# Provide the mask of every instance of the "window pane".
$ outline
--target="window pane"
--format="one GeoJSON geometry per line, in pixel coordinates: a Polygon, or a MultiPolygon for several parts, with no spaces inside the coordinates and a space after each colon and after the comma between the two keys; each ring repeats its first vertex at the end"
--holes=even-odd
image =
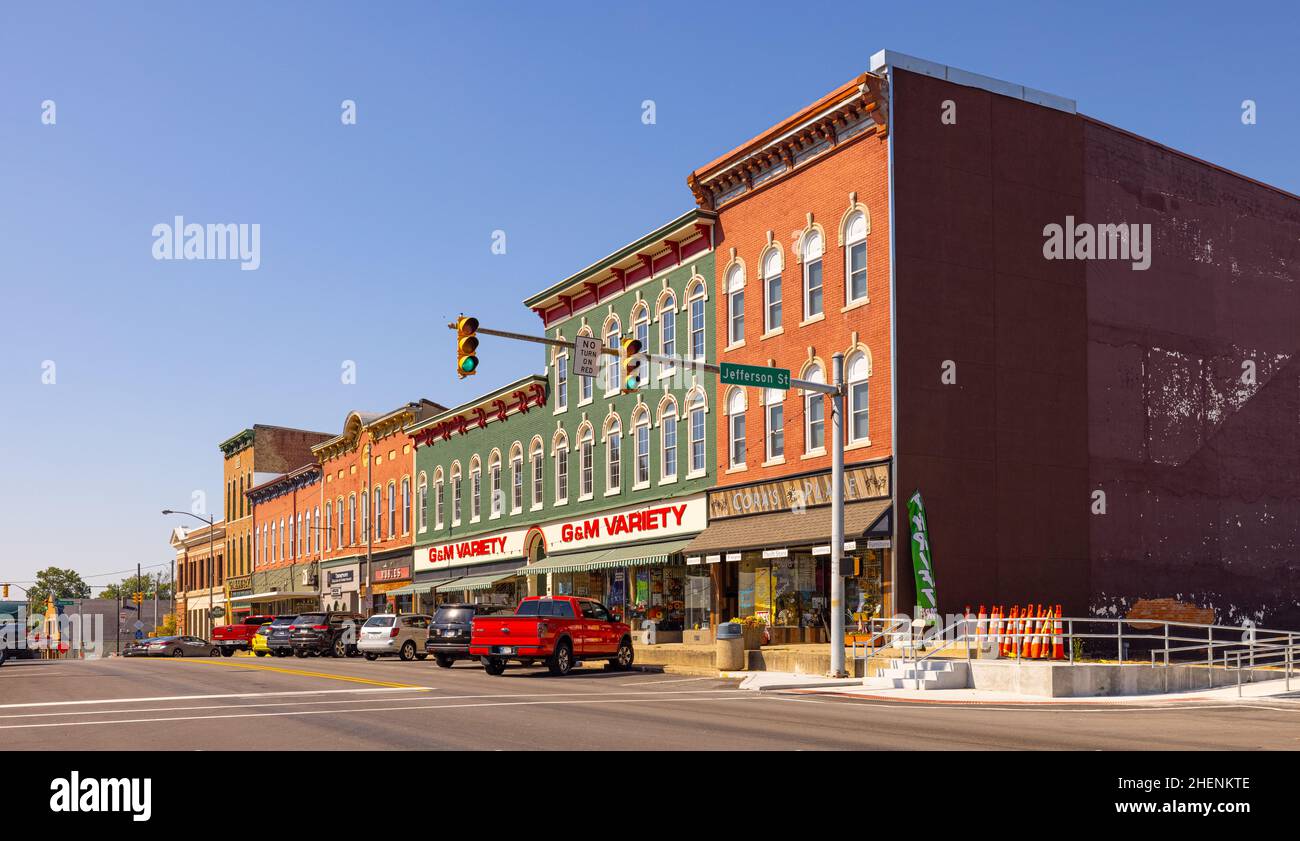
{"type": "Polygon", "coordinates": [[[859,382],[851,385],[850,390],[851,411],[850,420],[850,436],[852,440],[865,440],[868,436],[868,382],[859,382]]]}
{"type": "Polygon", "coordinates": [[[767,280],[767,315],[766,328],[769,332],[782,326],[782,299],[781,278],[779,274],[767,280]]]}
{"type": "Polygon", "coordinates": [[[867,289],[866,242],[860,242],[851,246],[849,250],[849,300],[859,300],[866,297],[867,289]]]}
{"type": "Polygon", "coordinates": [[[783,429],[784,417],[782,405],[773,405],[768,407],[768,431],[769,437],[768,458],[776,458],[784,455],[784,436],[783,429]]]}
{"type": "Polygon", "coordinates": [[[805,266],[806,288],[806,306],[805,319],[822,313],[822,260],[811,261],[805,266]]]}

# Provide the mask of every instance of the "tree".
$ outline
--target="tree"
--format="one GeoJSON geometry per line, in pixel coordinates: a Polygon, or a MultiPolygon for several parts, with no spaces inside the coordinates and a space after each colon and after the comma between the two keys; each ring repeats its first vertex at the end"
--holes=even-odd
{"type": "Polygon", "coordinates": [[[28,591],[31,604],[36,608],[43,609],[47,599],[71,599],[90,598],[91,588],[76,571],[52,566],[37,572],[34,584],[28,591]]]}
{"type": "Polygon", "coordinates": [[[112,599],[122,598],[130,602],[135,592],[144,592],[146,600],[152,600],[156,590],[158,599],[163,600],[171,599],[172,589],[171,583],[163,580],[161,575],[155,576],[147,573],[139,577],[132,575],[119,583],[107,585],[100,594],[99,598],[112,599]]]}

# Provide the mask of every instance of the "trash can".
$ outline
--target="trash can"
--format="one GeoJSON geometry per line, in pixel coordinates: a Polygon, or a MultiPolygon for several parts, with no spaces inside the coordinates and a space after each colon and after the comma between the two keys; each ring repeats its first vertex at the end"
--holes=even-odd
{"type": "Polygon", "coordinates": [[[731,671],[742,670],[746,668],[743,628],[739,623],[725,622],[718,625],[715,636],[715,667],[720,671],[731,671]]]}

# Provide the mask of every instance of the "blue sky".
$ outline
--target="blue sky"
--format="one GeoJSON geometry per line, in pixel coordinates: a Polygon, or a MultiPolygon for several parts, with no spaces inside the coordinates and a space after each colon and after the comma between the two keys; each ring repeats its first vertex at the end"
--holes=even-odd
{"type": "Polygon", "coordinates": [[[383,410],[422,396],[450,405],[541,367],[537,349],[485,338],[480,376],[458,383],[446,320],[464,309],[493,326],[536,332],[540,322],[518,302],[692,206],[686,174],[868,67],[872,52],[892,49],[1075,98],[1081,111],[1291,191],[1300,192],[1294,152],[1300,129],[1293,42],[1298,16],[1284,4],[1098,3],[1081,4],[623,3],[191,3],[69,4],[43,2],[0,5],[0,294],[0,427],[5,476],[0,504],[0,580],[23,582],[48,564],[75,567],[97,585],[121,578],[107,573],[171,561],[164,507],[186,508],[195,489],[221,507],[220,441],[255,422],[337,431],[350,408],[383,410]],[[261,268],[243,272],[235,262],[154,261],[152,227],[180,215],[193,222],[241,222],[261,225],[261,268]],[[1258,125],[1240,123],[1242,99],[1258,102],[1258,125]],[[357,126],[339,122],[343,99],[357,102],[357,126]],[[344,359],[357,362],[356,385],[339,380],[344,359]],[[57,125],[40,122],[44,100],[56,102],[57,125]],[[641,102],[655,100],[656,124],[641,123],[641,102]],[[489,250],[496,229],[507,233],[506,255],[489,250]],[[55,362],[56,383],[41,383],[45,360],[55,362]]]}

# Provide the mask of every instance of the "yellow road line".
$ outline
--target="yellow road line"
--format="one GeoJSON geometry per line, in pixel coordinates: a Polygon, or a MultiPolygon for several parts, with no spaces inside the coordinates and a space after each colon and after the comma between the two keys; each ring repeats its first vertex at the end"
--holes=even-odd
{"type": "Polygon", "coordinates": [[[273,672],[292,675],[313,677],[385,687],[415,689],[427,692],[428,688],[417,685],[380,681],[363,678],[308,671],[270,666],[264,666],[253,663],[241,663],[210,659],[168,658],[165,662],[223,666],[251,670],[273,672]]]}

